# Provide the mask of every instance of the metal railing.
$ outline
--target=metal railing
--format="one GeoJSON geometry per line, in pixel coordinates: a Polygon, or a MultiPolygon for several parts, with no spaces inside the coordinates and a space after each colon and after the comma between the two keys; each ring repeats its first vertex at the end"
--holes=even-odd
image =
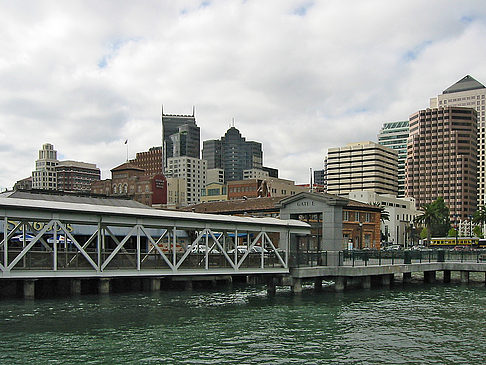
{"type": "MultiPolygon", "coordinates": [[[[462,251],[448,250],[426,250],[422,251],[410,250],[395,250],[391,251],[379,250],[344,250],[339,253],[341,262],[343,266],[376,266],[387,265],[421,263],[444,262],[457,262],[486,263],[486,250],[466,250],[462,251]]],[[[289,263],[291,267],[304,267],[327,266],[327,251],[296,251],[290,253],[290,259],[289,263]]]]}

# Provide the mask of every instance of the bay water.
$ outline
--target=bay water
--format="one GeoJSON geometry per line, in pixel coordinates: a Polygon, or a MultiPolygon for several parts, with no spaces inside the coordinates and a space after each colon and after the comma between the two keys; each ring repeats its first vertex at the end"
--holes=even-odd
{"type": "Polygon", "coordinates": [[[264,286],[234,286],[230,289],[182,291],[163,291],[152,293],[133,293],[36,300],[0,300],[0,364],[317,364],[486,364],[486,291],[484,283],[473,285],[448,284],[399,286],[388,290],[373,289],[335,293],[330,291],[314,292],[311,287],[305,287],[302,295],[295,295],[285,289],[279,289],[274,297],[268,296],[264,286]]]}

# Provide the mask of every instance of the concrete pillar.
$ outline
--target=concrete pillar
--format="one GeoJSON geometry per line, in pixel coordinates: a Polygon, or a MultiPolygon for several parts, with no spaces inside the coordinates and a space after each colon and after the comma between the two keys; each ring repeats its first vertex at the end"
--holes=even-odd
{"type": "Polygon", "coordinates": [[[267,294],[270,296],[274,296],[276,293],[276,282],[274,278],[272,277],[268,279],[267,284],[267,294]]]}
{"type": "Polygon", "coordinates": [[[461,271],[461,283],[468,283],[469,281],[469,272],[467,271],[461,271]]]}
{"type": "Polygon", "coordinates": [[[344,291],[344,290],[346,286],[346,278],[342,276],[340,276],[335,278],[335,290],[336,292],[340,292],[344,291]]]}
{"type": "Polygon", "coordinates": [[[371,276],[363,276],[361,279],[361,287],[364,289],[370,289],[371,287],[371,276]]]}
{"type": "Polygon", "coordinates": [[[193,284],[192,280],[186,280],[185,283],[185,290],[188,291],[192,291],[193,289],[193,284]]]}
{"type": "Polygon", "coordinates": [[[161,282],[160,278],[150,278],[149,290],[152,291],[160,291],[161,282]]]}
{"type": "Polygon", "coordinates": [[[302,293],[302,280],[299,278],[293,278],[292,283],[292,291],[295,295],[296,294],[302,293]]]}
{"type": "Polygon", "coordinates": [[[81,293],[81,279],[71,279],[70,282],[70,294],[73,296],[79,296],[81,293]]]}
{"type": "Polygon", "coordinates": [[[424,279],[425,283],[434,283],[436,279],[436,272],[434,271],[425,271],[424,274],[424,279]]]}
{"type": "Polygon", "coordinates": [[[403,280],[402,278],[403,283],[410,283],[411,281],[412,275],[411,271],[410,273],[403,273],[403,280]]]}
{"type": "Polygon", "coordinates": [[[37,280],[27,279],[23,281],[23,286],[24,298],[27,299],[34,299],[35,297],[35,281],[37,280]]]}
{"type": "Polygon", "coordinates": [[[451,281],[451,271],[449,270],[444,270],[443,275],[443,282],[446,283],[450,283],[451,281]]]}
{"type": "Polygon", "coordinates": [[[316,277],[314,281],[314,287],[315,291],[322,291],[322,283],[323,281],[322,277],[316,277]]]}
{"type": "Polygon", "coordinates": [[[98,293],[101,294],[109,294],[110,292],[110,284],[111,278],[100,278],[98,284],[98,293]]]}
{"type": "Polygon", "coordinates": [[[390,287],[391,283],[391,276],[388,274],[384,275],[381,275],[381,283],[383,287],[390,287]]]}

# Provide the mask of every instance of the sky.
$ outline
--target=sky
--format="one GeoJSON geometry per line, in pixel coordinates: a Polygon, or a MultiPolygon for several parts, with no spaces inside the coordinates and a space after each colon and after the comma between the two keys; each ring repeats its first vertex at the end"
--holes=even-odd
{"type": "Polygon", "coordinates": [[[11,189],[16,181],[30,176],[43,143],[51,143],[58,152],[58,159],[94,163],[102,170],[102,179],[111,178],[110,170],[151,147],[161,145],[161,107],[168,114],[191,114],[194,106],[202,141],[222,137],[233,121],[246,139],[263,143],[264,166],[279,168],[279,177],[302,183],[309,182],[310,169],[322,169],[327,149],[361,141],[375,141],[383,122],[405,120],[413,113],[429,106],[429,100],[468,74],[486,85],[486,7],[483,1],[351,0],[229,0],[53,1],[1,0],[0,5],[0,190],[11,189]]]}

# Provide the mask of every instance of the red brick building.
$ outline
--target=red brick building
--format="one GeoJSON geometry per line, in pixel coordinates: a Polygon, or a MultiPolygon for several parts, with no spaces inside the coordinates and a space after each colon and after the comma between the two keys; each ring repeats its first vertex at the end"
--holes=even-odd
{"type": "Polygon", "coordinates": [[[112,175],[112,179],[103,180],[96,182],[91,185],[91,193],[96,194],[110,196],[128,197],[145,205],[154,206],[162,205],[167,203],[167,182],[165,177],[161,174],[148,176],[145,170],[130,162],[127,162],[111,170],[112,175]]]}

